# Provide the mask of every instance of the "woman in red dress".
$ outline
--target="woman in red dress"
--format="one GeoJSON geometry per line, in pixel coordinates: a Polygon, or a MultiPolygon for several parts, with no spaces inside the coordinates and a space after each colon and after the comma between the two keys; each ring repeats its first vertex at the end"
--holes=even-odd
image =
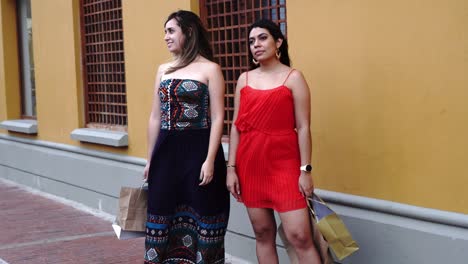
{"type": "Polygon", "coordinates": [[[305,197],[313,193],[313,182],[311,172],[310,95],[308,86],[301,72],[290,67],[287,42],[278,25],[268,20],[260,20],[249,26],[249,56],[251,60],[251,70],[242,74],[238,79],[235,98],[234,123],[231,129],[227,181],[227,187],[234,197],[245,204],[256,238],[256,250],[259,263],[278,263],[275,240],[276,236],[276,226],[273,210],[278,212],[287,237],[296,251],[300,263],[320,263],[320,257],[313,243],[305,197]]]}

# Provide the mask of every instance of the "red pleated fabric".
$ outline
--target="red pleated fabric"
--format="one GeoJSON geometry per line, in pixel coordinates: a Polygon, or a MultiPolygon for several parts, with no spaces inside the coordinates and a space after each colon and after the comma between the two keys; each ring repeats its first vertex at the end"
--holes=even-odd
{"type": "Polygon", "coordinates": [[[235,124],[240,133],[239,143],[237,153],[236,163],[240,184],[242,201],[247,207],[256,208],[271,208],[279,212],[289,211],[306,207],[306,202],[299,191],[298,181],[300,173],[300,157],[297,133],[295,129],[294,103],[291,90],[284,85],[266,90],[255,89],[247,85],[240,91],[240,107],[235,124]]]}

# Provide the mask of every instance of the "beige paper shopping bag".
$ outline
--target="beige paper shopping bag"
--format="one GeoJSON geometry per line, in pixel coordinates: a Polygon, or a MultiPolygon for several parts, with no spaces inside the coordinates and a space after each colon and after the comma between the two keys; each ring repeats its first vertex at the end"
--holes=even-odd
{"type": "Polygon", "coordinates": [[[138,188],[126,187],[122,187],[120,192],[119,205],[119,211],[115,222],[125,231],[137,231],[144,232],[147,218],[147,191],[144,187],[138,188]]]}
{"type": "Polygon", "coordinates": [[[359,249],[357,242],[353,239],[348,229],[340,218],[321,198],[314,194],[313,197],[309,197],[308,200],[309,208],[313,207],[312,213],[315,214],[316,224],[321,233],[328,243],[329,247],[338,259],[341,260],[347,257],[359,249]]]}

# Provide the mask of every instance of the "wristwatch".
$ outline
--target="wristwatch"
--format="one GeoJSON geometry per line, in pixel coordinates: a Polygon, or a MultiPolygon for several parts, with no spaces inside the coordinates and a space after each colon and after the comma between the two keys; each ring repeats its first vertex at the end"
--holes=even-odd
{"type": "Polygon", "coordinates": [[[312,170],[312,166],[309,164],[307,164],[300,167],[301,172],[302,171],[307,172],[311,172],[312,170]]]}

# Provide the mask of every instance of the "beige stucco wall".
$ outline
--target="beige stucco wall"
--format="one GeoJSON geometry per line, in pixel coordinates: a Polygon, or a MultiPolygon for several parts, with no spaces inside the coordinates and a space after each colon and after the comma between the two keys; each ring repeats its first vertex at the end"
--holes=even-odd
{"type": "Polygon", "coordinates": [[[468,36],[466,29],[468,22],[468,2],[463,0],[435,1],[401,0],[384,2],[368,0],[354,1],[288,1],[287,15],[290,46],[294,66],[302,70],[308,79],[312,92],[312,127],[314,147],[313,160],[316,170],[314,174],[319,187],[324,189],[457,212],[468,213],[468,169],[466,165],[468,144],[468,108],[466,104],[468,97],[468,36]]]}

